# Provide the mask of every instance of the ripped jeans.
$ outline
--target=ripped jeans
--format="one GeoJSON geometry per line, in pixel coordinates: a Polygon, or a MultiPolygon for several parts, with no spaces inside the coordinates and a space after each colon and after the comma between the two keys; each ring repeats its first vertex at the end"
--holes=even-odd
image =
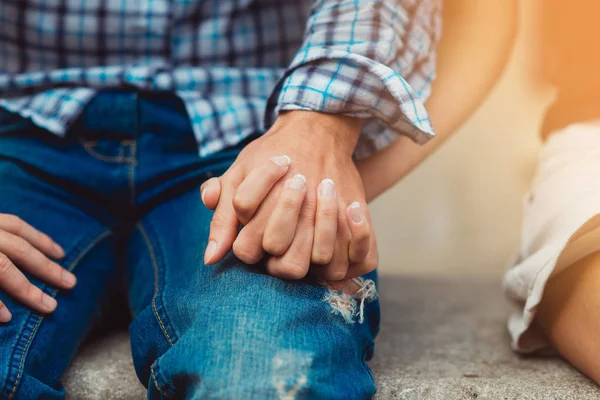
{"type": "Polygon", "coordinates": [[[243,145],[201,159],[182,103],[171,97],[120,92],[98,94],[64,138],[56,137],[11,114],[0,112],[0,213],[15,214],[55,239],[67,252],[61,264],[75,273],[79,284],[71,291],[57,291],[30,277],[34,283],[59,300],[56,312],[48,316],[37,315],[0,292],[0,298],[13,313],[13,319],[0,327],[0,399],[63,399],[66,393],[59,380],[91,328],[104,314],[102,305],[121,292],[132,317],[130,329],[133,358],[137,376],[148,389],[148,399],[188,398],[267,399],[325,398],[332,399],[370,398],[376,392],[373,377],[365,361],[373,355],[373,340],[378,328],[379,312],[375,292],[375,272],[358,281],[363,290],[351,297],[308,280],[288,282],[266,275],[262,265],[245,265],[231,255],[216,266],[207,267],[202,262],[212,213],[199,200],[198,187],[206,178],[224,173],[243,145]]]}

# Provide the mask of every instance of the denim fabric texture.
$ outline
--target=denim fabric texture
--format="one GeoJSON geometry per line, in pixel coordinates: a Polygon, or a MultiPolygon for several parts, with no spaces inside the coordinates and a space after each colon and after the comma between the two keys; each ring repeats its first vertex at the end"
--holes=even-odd
{"type": "MultiPolygon", "coordinates": [[[[0,114],[0,212],[16,215],[49,235],[66,249],[66,257],[60,264],[77,274],[78,284],[72,291],[57,291],[32,278],[33,282],[58,299],[58,308],[52,315],[42,316],[12,301],[6,294],[0,292],[0,298],[13,313],[13,320],[0,326],[0,399],[63,399],[66,393],[59,379],[94,325],[109,320],[115,311],[102,306],[121,294],[124,300],[117,305],[132,314],[130,329],[133,358],[137,376],[148,389],[148,399],[190,398],[267,399],[323,398],[334,399],[370,398],[376,391],[372,375],[365,362],[371,355],[379,321],[378,300],[364,302],[364,320],[356,316],[350,321],[327,300],[332,290],[308,279],[291,283],[265,274],[262,264],[248,266],[230,255],[216,266],[204,266],[203,257],[212,213],[200,202],[198,186],[209,177],[224,173],[244,144],[201,158],[190,122],[180,97],[120,91],[100,93],[92,99],[64,137],[58,137],[11,113],[0,114]]],[[[376,281],[374,272],[367,277],[376,281]]]]}

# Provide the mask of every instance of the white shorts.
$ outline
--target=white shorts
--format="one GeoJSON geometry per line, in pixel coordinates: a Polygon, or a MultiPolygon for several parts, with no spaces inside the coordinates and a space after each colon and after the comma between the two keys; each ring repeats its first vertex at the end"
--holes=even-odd
{"type": "MultiPolygon", "coordinates": [[[[572,125],[552,134],[542,148],[536,174],[529,193],[525,197],[524,204],[522,233],[520,248],[514,261],[504,277],[504,287],[507,296],[515,306],[515,312],[510,316],[508,326],[514,350],[524,353],[539,352],[550,348],[548,341],[532,324],[547,281],[552,274],[557,273],[557,262],[570,239],[584,224],[600,213],[600,121],[572,125]]],[[[586,254],[579,252],[582,257],[600,249],[597,244],[595,249],[590,248],[586,254]]],[[[562,258],[560,268],[565,267],[562,258]]]]}

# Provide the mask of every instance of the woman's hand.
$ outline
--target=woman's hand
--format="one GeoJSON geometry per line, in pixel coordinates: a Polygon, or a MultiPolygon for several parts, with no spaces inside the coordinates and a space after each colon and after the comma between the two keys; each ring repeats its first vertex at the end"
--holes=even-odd
{"type": "Polygon", "coordinates": [[[326,280],[338,280],[359,276],[375,269],[377,257],[376,244],[366,204],[362,182],[352,159],[352,153],[360,132],[360,121],[351,118],[304,111],[284,113],[266,134],[248,145],[225,174],[219,178],[219,195],[213,195],[208,182],[201,188],[203,200],[209,207],[216,205],[205,258],[205,264],[216,264],[231,248],[238,258],[249,264],[258,263],[267,253],[266,269],[271,275],[289,279],[299,279],[305,276],[312,264],[315,275],[326,280]],[[237,235],[240,222],[245,226],[237,235]],[[334,185],[330,188],[323,187],[333,181],[334,185]]]}
{"type": "MultiPolygon", "coordinates": [[[[48,284],[61,289],[72,289],[76,283],[76,279],[74,275],[50,259],[61,259],[64,255],[64,250],[47,235],[37,230],[16,216],[8,214],[0,214],[0,289],[18,301],[38,312],[45,313],[51,313],[56,309],[57,303],[55,299],[42,292],[39,288],[33,285],[20,270],[26,271],[48,284]]],[[[0,323],[8,322],[12,316],[6,306],[0,300],[0,323]]]]}
{"type": "MultiPolygon", "coordinates": [[[[368,256],[371,245],[371,236],[370,225],[359,202],[352,203],[344,210],[338,199],[335,184],[332,180],[325,178],[317,188],[317,206],[311,257],[312,273],[318,277],[322,276],[322,266],[330,263],[335,254],[338,232],[349,230],[351,235],[348,250],[348,258],[351,264],[361,262],[368,256]],[[338,216],[343,212],[346,218],[338,228],[338,216]]],[[[299,217],[299,211],[306,194],[306,183],[303,175],[297,174],[287,180],[279,196],[277,204],[268,219],[263,236],[262,247],[257,250],[261,255],[263,250],[271,254],[284,252],[292,242],[295,235],[299,217]]],[[[250,220],[276,183],[286,175],[291,163],[289,156],[277,156],[250,172],[237,188],[234,197],[239,220],[250,220]]],[[[221,178],[211,178],[201,186],[201,199],[208,208],[213,210],[217,207],[221,193],[221,178]]],[[[253,258],[246,263],[257,262],[253,258]]]]}

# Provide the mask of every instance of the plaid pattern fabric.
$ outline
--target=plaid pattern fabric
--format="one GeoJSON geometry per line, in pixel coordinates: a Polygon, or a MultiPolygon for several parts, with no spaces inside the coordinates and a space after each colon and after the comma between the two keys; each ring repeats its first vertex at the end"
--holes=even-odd
{"type": "Polygon", "coordinates": [[[31,119],[35,124],[61,136],[98,90],[117,88],[174,92],[184,101],[202,157],[236,144],[253,133],[266,130],[280,111],[301,109],[355,116],[365,119],[364,132],[355,151],[358,158],[365,157],[387,145],[399,134],[406,134],[421,144],[434,134],[422,103],[428,96],[435,69],[435,46],[440,34],[440,0],[103,0],[0,0],[0,107],[31,119]]]}

